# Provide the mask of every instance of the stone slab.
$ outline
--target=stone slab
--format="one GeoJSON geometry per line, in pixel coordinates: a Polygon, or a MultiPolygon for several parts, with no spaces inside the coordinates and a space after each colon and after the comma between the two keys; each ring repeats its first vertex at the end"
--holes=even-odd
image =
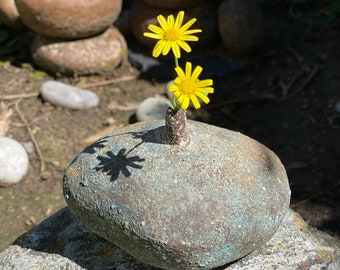
{"type": "MultiPolygon", "coordinates": [[[[9,247],[0,253],[0,269],[7,270],[68,269],[105,270],[109,269],[126,270],[156,270],[156,268],[141,264],[122,250],[86,230],[68,208],[64,208],[38,225],[27,233],[22,235],[9,247]]],[[[272,239],[256,251],[238,261],[223,267],[218,270],[248,270],[277,269],[281,270],[310,269],[320,269],[335,270],[340,269],[340,240],[332,237],[325,233],[309,227],[296,212],[290,211],[284,219],[282,225],[272,239]]]]}

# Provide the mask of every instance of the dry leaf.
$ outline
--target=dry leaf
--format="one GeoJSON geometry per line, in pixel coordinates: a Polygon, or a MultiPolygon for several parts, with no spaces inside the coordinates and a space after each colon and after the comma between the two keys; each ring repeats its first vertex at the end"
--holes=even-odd
{"type": "Polygon", "coordinates": [[[9,128],[10,122],[10,116],[11,116],[13,111],[10,109],[8,107],[4,102],[0,102],[0,136],[5,136],[9,128]]]}

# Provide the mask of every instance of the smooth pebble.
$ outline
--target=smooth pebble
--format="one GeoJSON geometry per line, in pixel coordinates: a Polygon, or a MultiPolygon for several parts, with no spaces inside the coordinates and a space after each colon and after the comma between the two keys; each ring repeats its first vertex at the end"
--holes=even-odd
{"type": "Polygon", "coordinates": [[[20,182],[24,176],[27,172],[29,164],[29,159],[26,151],[24,147],[20,143],[13,139],[6,137],[0,137],[0,182],[5,183],[11,184],[20,182]]]}
{"type": "Polygon", "coordinates": [[[72,86],[56,81],[47,81],[42,84],[41,89],[41,94],[43,99],[49,102],[54,105],[61,106],[66,108],[75,109],[85,109],[90,107],[94,107],[98,105],[100,100],[97,94],[89,90],[81,89],[72,86]]]}
{"type": "Polygon", "coordinates": [[[160,97],[151,97],[146,99],[141,103],[136,112],[136,117],[139,122],[152,120],[156,120],[165,119],[166,111],[168,108],[167,101],[169,101],[170,100],[160,97]]]}

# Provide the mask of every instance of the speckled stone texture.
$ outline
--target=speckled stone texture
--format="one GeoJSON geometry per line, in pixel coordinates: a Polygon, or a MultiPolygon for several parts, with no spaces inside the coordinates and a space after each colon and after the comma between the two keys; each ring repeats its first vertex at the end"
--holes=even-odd
{"type": "Polygon", "coordinates": [[[191,143],[179,146],[165,145],[161,139],[164,128],[164,121],[151,121],[135,124],[109,134],[86,148],[75,159],[66,171],[64,179],[64,195],[69,206],[87,228],[123,249],[144,263],[167,269],[209,269],[223,265],[245,256],[267,242],[277,230],[288,208],[290,197],[290,191],[285,169],[276,155],[267,148],[256,141],[239,133],[193,121],[188,121],[187,127],[191,143]]]}
{"type": "Polygon", "coordinates": [[[126,41],[120,32],[114,27],[110,27],[105,32],[91,38],[69,41],[45,37],[40,35],[37,35],[32,44],[32,56],[36,64],[41,68],[53,74],[79,75],[112,72],[121,62],[127,50],[126,41]]]}
{"type": "Polygon", "coordinates": [[[27,26],[38,34],[54,38],[75,39],[89,37],[97,34],[103,31],[117,19],[121,11],[122,5],[122,0],[43,0],[15,0],[20,16],[20,18],[27,26]]]}
{"type": "MultiPolygon", "coordinates": [[[[106,270],[110,269],[125,270],[154,270],[158,269],[139,262],[120,249],[85,229],[77,218],[73,216],[68,208],[64,208],[38,225],[33,229],[20,237],[9,247],[0,254],[0,270],[21,270],[25,269],[34,270],[46,269],[51,270],[69,269],[78,270],[82,269],[93,270],[106,270]]],[[[340,241],[322,232],[308,226],[295,212],[289,211],[283,220],[281,225],[271,240],[257,250],[242,259],[218,269],[233,270],[253,270],[276,269],[281,270],[314,269],[340,270],[340,241]]]]}

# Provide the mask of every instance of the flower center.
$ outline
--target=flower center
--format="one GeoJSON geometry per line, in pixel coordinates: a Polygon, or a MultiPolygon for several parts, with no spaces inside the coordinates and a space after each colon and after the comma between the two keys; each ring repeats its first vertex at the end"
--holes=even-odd
{"type": "Polygon", "coordinates": [[[174,41],[178,40],[179,34],[178,36],[178,31],[177,31],[173,29],[170,29],[164,33],[164,40],[173,41],[174,41]]]}
{"type": "Polygon", "coordinates": [[[188,79],[183,81],[182,80],[181,88],[182,92],[186,95],[194,95],[196,90],[196,83],[192,80],[188,79]]]}

